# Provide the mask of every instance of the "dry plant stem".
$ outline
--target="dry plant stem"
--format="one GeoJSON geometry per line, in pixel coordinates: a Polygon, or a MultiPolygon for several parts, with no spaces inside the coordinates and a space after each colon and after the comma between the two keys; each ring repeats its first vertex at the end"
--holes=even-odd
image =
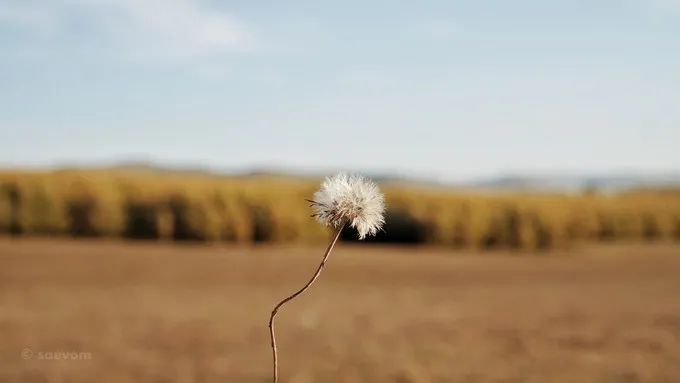
{"type": "Polygon", "coordinates": [[[322,260],[312,278],[298,291],[284,299],[275,306],[271,314],[269,325],[271,340],[271,344],[273,356],[273,382],[278,383],[278,362],[276,340],[275,335],[274,320],[279,310],[283,305],[297,297],[305,291],[316,281],[324,267],[329,256],[340,236],[345,225],[342,225],[337,231],[334,237],[327,248],[322,260]]]}

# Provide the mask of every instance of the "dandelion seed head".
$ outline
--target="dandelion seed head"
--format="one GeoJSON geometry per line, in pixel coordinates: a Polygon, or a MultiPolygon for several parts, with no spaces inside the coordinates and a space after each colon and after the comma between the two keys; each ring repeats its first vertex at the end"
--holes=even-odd
{"type": "Polygon", "coordinates": [[[346,224],[356,229],[359,235],[359,239],[363,239],[368,235],[374,236],[382,227],[384,223],[384,212],[385,208],[384,197],[375,183],[365,177],[340,173],[332,177],[327,177],[321,186],[320,190],[315,193],[311,206],[315,209],[313,216],[321,223],[328,226],[339,227],[346,224]]]}

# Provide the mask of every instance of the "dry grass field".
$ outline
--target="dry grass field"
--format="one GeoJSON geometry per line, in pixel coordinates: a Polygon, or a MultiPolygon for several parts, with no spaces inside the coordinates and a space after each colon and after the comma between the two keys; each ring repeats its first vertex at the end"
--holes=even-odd
{"type": "MultiPolygon", "coordinates": [[[[517,382],[680,383],[680,248],[676,245],[599,245],[556,251],[549,256],[463,252],[454,255],[443,249],[340,245],[318,283],[308,294],[284,307],[277,321],[283,383],[351,383],[517,382]]],[[[205,382],[264,383],[270,380],[271,359],[267,323],[272,304],[302,285],[316,266],[323,247],[241,247],[88,241],[0,239],[0,382],[90,383],[95,382],[205,382]]]]}

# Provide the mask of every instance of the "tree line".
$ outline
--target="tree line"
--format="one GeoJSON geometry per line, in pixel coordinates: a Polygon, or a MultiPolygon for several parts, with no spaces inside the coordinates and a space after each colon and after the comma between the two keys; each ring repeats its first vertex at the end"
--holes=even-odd
{"type": "MultiPolygon", "coordinates": [[[[316,180],[263,177],[227,177],[135,171],[57,171],[53,172],[0,172],[0,235],[32,236],[111,237],[145,240],[249,243],[264,242],[317,242],[327,240],[328,231],[313,220],[305,199],[310,198],[318,185],[316,180]]],[[[680,190],[641,190],[610,194],[591,192],[578,194],[536,193],[477,193],[387,185],[383,185],[388,207],[384,231],[370,241],[391,243],[433,244],[458,248],[466,247],[488,249],[501,248],[537,250],[565,246],[578,241],[631,241],[680,240],[680,190]]],[[[348,230],[342,237],[352,239],[355,235],[348,230]]]]}

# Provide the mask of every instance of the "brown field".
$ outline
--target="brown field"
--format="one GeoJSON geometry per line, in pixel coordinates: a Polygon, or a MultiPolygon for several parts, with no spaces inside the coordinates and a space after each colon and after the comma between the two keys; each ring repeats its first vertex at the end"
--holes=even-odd
{"type": "MultiPolygon", "coordinates": [[[[676,245],[600,245],[557,251],[547,256],[515,256],[499,253],[459,252],[455,255],[444,249],[340,246],[319,281],[310,292],[282,309],[277,323],[283,383],[384,382],[523,382],[680,383],[680,248],[676,245]]],[[[236,247],[90,241],[22,240],[0,239],[0,382],[155,382],[216,382],[269,383],[271,364],[267,322],[273,303],[302,285],[316,266],[323,247],[236,247]]]]}

